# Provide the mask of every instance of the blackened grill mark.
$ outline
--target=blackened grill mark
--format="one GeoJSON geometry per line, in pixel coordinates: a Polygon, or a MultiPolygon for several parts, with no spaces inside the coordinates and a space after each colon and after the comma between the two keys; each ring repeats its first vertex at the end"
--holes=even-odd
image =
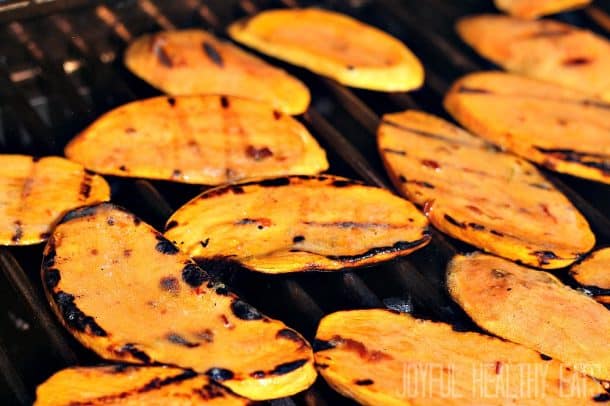
{"type": "Polygon", "coordinates": [[[610,174],[610,156],[602,154],[583,153],[568,149],[547,149],[539,147],[535,147],[538,151],[551,157],[562,161],[579,163],[585,166],[597,169],[606,174],[610,174]]]}
{"type": "Polygon", "coordinates": [[[610,402],[610,394],[608,393],[602,393],[595,395],[592,399],[593,401],[601,403],[604,402],[610,402]]]}
{"type": "Polygon", "coordinates": [[[211,238],[207,238],[203,241],[200,241],[200,245],[204,248],[206,248],[208,246],[210,239],[211,238]]]}
{"type": "Polygon", "coordinates": [[[359,185],[360,183],[352,181],[353,180],[348,180],[336,179],[338,180],[334,180],[331,184],[333,187],[340,188],[347,187],[353,185],[359,185]]]}
{"type": "Polygon", "coordinates": [[[448,214],[444,214],[444,219],[451,224],[457,227],[465,229],[467,227],[462,223],[459,222],[448,214]]]}
{"type": "Polygon", "coordinates": [[[162,290],[169,292],[173,294],[177,294],[180,290],[180,287],[178,279],[172,276],[167,276],[169,277],[163,277],[160,281],[160,286],[162,290]]]}
{"type": "Polygon", "coordinates": [[[173,66],[172,60],[167,53],[163,46],[164,40],[158,37],[153,39],[153,43],[152,50],[156,57],[159,62],[164,66],[170,68],[173,66]]]}
{"type": "Polygon", "coordinates": [[[58,269],[45,269],[47,268],[43,269],[43,276],[46,287],[50,290],[52,290],[58,285],[61,278],[61,277],[60,273],[58,269]]]}
{"type": "Polygon", "coordinates": [[[408,250],[427,243],[431,238],[427,231],[425,231],[422,238],[411,242],[400,241],[391,246],[374,248],[371,249],[362,254],[356,255],[331,256],[327,256],[328,259],[344,262],[358,262],[373,257],[377,255],[386,254],[408,250]]]}
{"type": "Polygon", "coordinates": [[[458,88],[458,93],[477,94],[491,94],[493,93],[488,90],[479,88],[473,88],[464,86],[460,86],[459,90],[458,88]]]}
{"type": "Polygon", "coordinates": [[[300,235],[293,237],[293,243],[300,243],[304,241],[305,239],[305,237],[301,235],[300,235]]]}
{"type": "Polygon", "coordinates": [[[540,358],[545,361],[553,360],[551,359],[553,358],[549,356],[544,354],[540,354],[540,358]]]}
{"type": "Polygon", "coordinates": [[[16,243],[20,241],[23,236],[23,230],[21,221],[18,220],[14,222],[15,230],[13,235],[11,238],[12,241],[16,243]]]}
{"type": "Polygon", "coordinates": [[[271,372],[270,370],[270,375],[284,375],[293,371],[300,368],[307,363],[308,359],[300,359],[295,361],[284,363],[277,365],[271,372]]]}
{"type": "Polygon", "coordinates": [[[159,252],[166,255],[174,255],[178,253],[179,249],[168,240],[164,237],[161,235],[157,235],[156,238],[158,242],[155,246],[155,249],[159,252]]]}
{"type": "Polygon", "coordinates": [[[230,107],[230,103],[228,97],[224,96],[221,96],[220,99],[221,107],[224,109],[226,109],[230,107]]]}
{"type": "Polygon", "coordinates": [[[467,225],[475,230],[480,231],[485,230],[485,227],[482,225],[475,223],[471,222],[467,225]]]}
{"type": "Polygon", "coordinates": [[[127,343],[117,350],[112,351],[121,357],[126,353],[130,354],[130,355],[139,360],[145,363],[150,363],[151,359],[146,353],[138,349],[135,344],[131,343],[127,343]]]}
{"type": "Polygon", "coordinates": [[[424,187],[430,189],[435,189],[435,186],[429,182],[416,180],[408,180],[407,183],[411,183],[421,187],[424,187]]]}
{"type": "Polygon", "coordinates": [[[202,269],[198,266],[192,263],[188,263],[183,269],[182,273],[182,277],[183,281],[192,287],[196,288],[202,285],[206,281],[210,280],[210,276],[202,269]]]}
{"type": "Polygon", "coordinates": [[[354,383],[359,386],[368,386],[374,384],[374,381],[370,379],[362,379],[358,380],[355,380],[354,383]]]}
{"type": "Polygon", "coordinates": [[[108,335],[105,330],[96,323],[93,317],[87,315],[79,309],[75,303],[75,298],[73,295],[60,291],[52,295],[61,313],[66,324],[70,327],[80,332],[87,333],[100,337],[104,337],[108,335]]]}
{"type": "Polygon", "coordinates": [[[189,348],[194,348],[200,346],[200,343],[197,343],[191,342],[186,339],[180,335],[175,333],[169,333],[167,336],[167,340],[172,343],[175,344],[183,346],[189,348]]]}
{"type": "Polygon", "coordinates": [[[321,340],[319,339],[315,339],[312,346],[315,353],[316,352],[323,351],[333,349],[337,346],[336,345],[330,341],[321,340]]]}
{"type": "Polygon", "coordinates": [[[229,380],[234,378],[234,373],[231,371],[227,369],[221,368],[209,368],[205,373],[206,376],[215,381],[221,382],[224,381],[229,380]]]}
{"type": "Polygon", "coordinates": [[[286,177],[282,177],[278,178],[272,179],[267,179],[260,182],[257,184],[263,187],[277,187],[286,186],[290,185],[290,178],[286,177]]]}
{"type": "Polygon", "coordinates": [[[166,225],[165,230],[166,231],[167,231],[177,226],[178,226],[178,222],[174,220],[172,220],[166,225]]]}
{"type": "Polygon", "coordinates": [[[405,151],[388,148],[384,148],[383,151],[383,152],[393,154],[402,156],[406,156],[407,155],[405,151]]]}
{"type": "Polygon", "coordinates": [[[83,179],[80,185],[80,194],[84,200],[86,200],[90,197],[91,189],[92,188],[91,184],[93,180],[93,174],[89,171],[85,169],[83,179]]]}
{"type": "Polygon", "coordinates": [[[210,60],[215,64],[220,67],[224,67],[224,63],[223,59],[218,51],[213,45],[209,43],[204,41],[202,45],[204,51],[210,60]]]}
{"type": "Polygon", "coordinates": [[[539,265],[547,265],[551,262],[549,261],[555,259],[559,259],[556,255],[556,254],[551,251],[535,251],[531,254],[533,255],[537,258],[539,265]]]}
{"type": "Polygon", "coordinates": [[[273,156],[273,152],[267,147],[257,148],[251,145],[249,145],[246,149],[246,156],[247,156],[255,161],[260,161],[272,156],[273,156]]]}
{"type": "Polygon", "coordinates": [[[590,64],[592,61],[591,59],[583,57],[577,57],[573,58],[570,58],[563,61],[562,62],[563,65],[572,67],[573,66],[581,66],[590,64]]]}
{"type": "Polygon", "coordinates": [[[503,233],[496,230],[490,230],[490,233],[500,237],[504,237],[505,235],[503,233]]]}
{"type": "Polygon", "coordinates": [[[250,321],[253,320],[259,320],[263,318],[262,314],[256,309],[252,306],[245,302],[239,299],[234,299],[231,305],[231,309],[233,313],[237,318],[250,321]]]}
{"type": "Polygon", "coordinates": [[[304,339],[300,337],[299,334],[292,330],[285,328],[280,330],[276,333],[276,338],[280,338],[289,340],[299,344],[301,344],[301,346],[305,345],[304,339]]]}

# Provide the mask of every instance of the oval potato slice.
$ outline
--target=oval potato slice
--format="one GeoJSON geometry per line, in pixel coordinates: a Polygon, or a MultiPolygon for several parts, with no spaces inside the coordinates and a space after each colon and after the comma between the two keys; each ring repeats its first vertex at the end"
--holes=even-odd
{"type": "Polygon", "coordinates": [[[551,274],[522,267],[503,259],[479,253],[468,256],[456,256],[448,266],[447,284],[451,296],[479,326],[493,334],[548,355],[586,374],[604,380],[610,380],[610,313],[604,306],[585,295],[563,284],[551,274]]]}
{"type": "Polygon", "coordinates": [[[47,239],[54,223],[68,210],[82,205],[105,201],[110,198],[110,188],[103,178],[89,171],[78,164],[59,157],[46,157],[40,158],[22,155],[0,155],[0,245],[27,245],[39,243],[47,239]]]}
{"type": "Polygon", "coordinates": [[[174,95],[222,94],[243,97],[263,102],[282,112],[289,114],[300,114],[306,111],[310,101],[309,91],[304,84],[281,69],[272,66],[226,41],[221,40],[202,30],[190,29],[186,30],[168,31],[141,36],[128,47],[125,53],[125,65],[136,75],[167,94],[174,95]]]}
{"type": "Polygon", "coordinates": [[[173,97],[158,97],[126,104],[104,115],[71,141],[65,150],[67,156],[91,169],[111,175],[171,180],[179,182],[216,185],[247,177],[274,176],[289,174],[316,174],[329,168],[325,153],[304,126],[290,116],[282,114],[261,103],[229,96],[177,96],[173,97]]]}
{"type": "Polygon", "coordinates": [[[291,395],[305,389],[313,383],[316,375],[310,346],[299,334],[282,323],[268,318],[212,280],[207,274],[159,233],[133,215],[109,203],[82,208],[69,212],[55,229],[44,251],[42,277],[51,305],[63,323],[78,340],[105,359],[148,364],[154,362],[173,365],[205,374],[240,395],[255,400],[271,399],[291,395]]]}
{"type": "Polygon", "coordinates": [[[193,372],[171,367],[145,367],[118,365],[114,366],[86,367],[74,367],[59,371],[38,387],[35,406],[59,406],[110,405],[133,406],[143,405],[184,406],[200,405],[229,406],[247,405],[251,402],[233,394],[207,377],[193,372]]]}
{"type": "Polygon", "coordinates": [[[584,286],[593,293],[595,299],[601,303],[610,304],[610,248],[604,248],[593,252],[582,262],[573,266],[570,270],[572,277],[580,284],[584,286]]]}
{"type": "Polygon", "coordinates": [[[445,233],[485,250],[510,259],[543,268],[558,268],[568,266],[594,247],[595,238],[586,221],[569,200],[553,187],[530,163],[512,155],[497,151],[484,141],[437,117],[418,111],[407,111],[384,116],[378,132],[378,144],[381,156],[393,182],[403,195],[424,208],[430,222],[445,233]]]}
{"type": "Polygon", "coordinates": [[[235,40],[264,53],[336,80],[345,85],[360,88],[383,91],[406,91],[420,88],[424,79],[424,70],[419,60],[401,41],[378,29],[341,14],[326,10],[310,8],[306,9],[280,9],[261,12],[255,16],[233,23],[228,30],[231,37],[235,40]]]}
{"type": "Polygon", "coordinates": [[[336,312],[323,318],[318,329],[316,340],[318,350],[315,354],[317,368],[326,381],[339,392],[365,405],[542,405],[596,404],[595,399],[603,399],[606,395],[601,385],[592,379],[571,370],[559,362],[519,345],[478,333],[456,331],[448,324],[418,319],[408,315],[379,309],[336,312]]]}
{"type": "Polygon", "coordinates": [[[228,185],[206,191],[186,204],[173,214],[167,223],[165,236],[198,261],[210,265],[236,262],[250,270],[266,273],[281,273],[316,270],[331,271],[371,264],[405,255],[426,245],[430,240],[426,219],[410,202],[393,195],[389,191],[334,176],[292,176],[228,185]]]}
{"type": "Polygon", "coordinates": [[[462,39],[483,56],[509,71],[545,81],[551,82],[605,99],[610,101],[610,41],[588,30],[579,29],[570,25],[550,20],[529,21],[498,15],[480,15],[461,19],[457,25],[457,30],[462,39]]]}
{"type": "Polygon", "coordinates": [[[534,19],[545,15],[557,13],[584,6],[590,3],[593,0],[494,0],[497,8],[514,16],[527,19],[534,19]]]}
{"type": "Polygon", "coordinates": [[[610,104],[575,91],[537,80],[500,72],[480,72],[464,76],[453,84],[444,101],[445,107],[461,124],[478,135],[525,158],[545,166],[552,170],[610,184],[610,114],[610,104]]]}

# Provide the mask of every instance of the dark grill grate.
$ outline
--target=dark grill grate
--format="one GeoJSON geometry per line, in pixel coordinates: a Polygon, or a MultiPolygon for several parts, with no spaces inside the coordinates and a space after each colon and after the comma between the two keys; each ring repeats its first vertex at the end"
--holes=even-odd
{"type": "MultiPolygon", "coordinates": [[[[66,141],[104,111],[132,100],[156,95],[155,91],[125,70],[120,61],[125,42],[142,33],[177,27],[202,26],[222,36],[224,25],[263,8],[308,5],[330,7],[376,25],[402,39],[425,62],[427,79],[424,89],[410,94],[380,94],[347,88],[294,67],[274,61],[305,81],[312,91],[313,103],[303,120],[329,154],[332,173],[358,178],[377,186],[390,187],[376,152],[374,137],[380,114],[407,108],[421,108],[446,117],[439,101],[453,79],[467,72],[492,67],[468,50],[453,33],[453,21],[460,15],[493,10],[488,0],[464,0],[458,3],[441,0],[352,0],[348,1],[246,0],[222,1],[182,0],[126,0],[110,2],[91,2],[85,7],[67,9],[84,1],[52,1],[43,7],[30,5],[18,11],[0,11],[0,21],[6,22],[0,31],[0,151],[5,153],[60,154],[66,141]],[[17,15],[29,18],[8,22],[17,15]]],[[[312,339],[318,320],[327,313],[341,309],[379,307],[385,304],[411,305],[417,314],[475,328],[444,292],[444,266],[453,253],[469,247],[434,232],[432,245],[404,259],[357,272],[271,276],[239,272],[220,275],[227,284],[270,316],[280,318],[312,339]]],[[[55,371],[69,364],[97,364],[101,360],[71,339],[49,311],[39,279],[41,246],[0,249],[0,350],[0,404],[31,404],[35,386],[55,371]]],[[[160,229],[170,213],[202,189],[198,187],[140,180],[110,178],[114,200],[160,229]]],[[[548,176],[564,191],[590,221],[602,245],[610,242],[610,187],[548,172],[548,176]]],[[[335,394],[321,381],[300,396],[270,402],[277,405],[310,404],[337,404],[345,400],[335,394]]],[[[563,15],[559,18],[603,32],[593,21],[610,21],[601,4],[593,9],[563,15]]]]}

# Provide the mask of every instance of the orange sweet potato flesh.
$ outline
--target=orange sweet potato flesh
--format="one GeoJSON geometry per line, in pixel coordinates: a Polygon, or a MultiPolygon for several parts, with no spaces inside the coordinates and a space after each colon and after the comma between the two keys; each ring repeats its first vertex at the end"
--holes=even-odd
{"type": "Polygon", "coordinates": [[[495,254],[541,268],[561,268],[573,263],[594,246],[595,238],[586,221],[573,205],[543,177],[533,165],[513,155],[497,151],[483,140],[437,117],[418,111],[411,110],[384,116],[378,132],[378,146],[384,163],[396,187],[405,196],[424,209],[431,223],[447,234],[495,254]]]}
{"type": "Polygon", "coordinates": [[[384,32],[344,15],[326,10],[310,8],[306,9],[280,9],[261,12],[255,16],[233,23],[227,30],[233,39],[266,54],[305,68],[322,75],[332,78],[345,85],[360,88],[383,91],[406,91],[418,88],[423,84],[424,70],[416,56],[400,41],[384,32]]]}
{"type": "Polygon", "coordinates": [[[512,74],[497,72],[480,72],[467,75],[454,83],[444,100],[445,108],[463,125],[476,134],[503,148],[556,171],[605,183],[610,183],[610,139],[607,135],[610,128],[610,104],[582,93],[548,83],[512,74]]]}
{"type": "Polygon", "coordinates": [[[47,239],[54,223],[68,210],[82,205],[105,201],[110,198],[110,188],[103,178],[87,170],[78,164],[59,157],[36,158],[23,155],[0,155],[0,245],[27,245],[39,243],[47,239]]]}
{"type": "Polygon", "coordinates": [[[289,114],[299,114],[305,112],[310,102],[309,90],[302,82],[282,70],[272,66],[226,41],[221,40],[202,30],[189,29],[176,31],[168,31],[141,36],[129,46],[125,54],[125,64],[135,74],[155,87],[170,95],[187,95],[222,94],[243,97],[263,102],[282,112],[289,114]]]}
{"type": "Polygon", "coordinates": [[[197,266],[159,233],[130,213],[109,203],[77,209],[68,213],[55,229],[45,249],[42,272],[43,281],[52,307],[64,324],[79,341],[106,359],[147,364],[154,362],[177,366],[204,374],[242,396],[255,400],[271,399],[291,395],[307,388],[315,379],[312,351],[308,343],[296,332],[279,321],[268,318],[212,280],[206,272],[197,266]]]}
{"type": "Polygon", "coordinates": [[[603,248],[592,253],[583,261],[575,265],[570,269],[570,273],[575,280],[580,284],[584,286],[593,293],[596,300],[601,303],[610,304],[610,248],[603,248]]]}
{"type": "Polygon", "coordinates": [[[594,398],[605,397],[603,387],[594,380],[570,369],[558,362],[522,346],[479,333],[455,331],[449,324],[418,319],[406,314],[399,314],[386,310],[372,309],[368,310],[344,311],[331,314],[322,319],[316,337],[318,350],[315,354],[316,364],[321,375],[337,391],[365,405],[556,405],[595,404],[594,398]]]}
{"type": "Polygon", "coordinates": [[[480,15],[463,18],[457,25],[457,30],[463,40],[483,56],[509,71],[574,89],[610,101],[610,41],[588,30],[580,29],[570,25],[550,20],[528,21],[501,15],[480,15]]]}
{"type": "Polygon", "coordinates": [[[563,284],[551,274],[526,268],[497,257],[479,253],[468,256],[456,256],[448,265],[447,286],[452,297],[479,326],[493,334],[548,355],[582,372],[599,379],[610,380],[610,312],[601,304],[587,296],[563,284]]]}
{"type": "Polygon", "coordinates": [[[557,13],[584,6],[590,3],[593,0],[494,0],[496,5],[499,9],[517,17],[528,19],[534,19],[545,15],[557,13]]]}
{"type": "Polygon", "coordinates": [[[224,186],[206,191],[189,202],[172,215],[167,224],[165,236],[202,264],[230,264],[235,262],[248,269],[265,273],[281,273],[316,270],[330,271],[372,264],[407,254],[426,245],[430,239],[427,228],[427,220],[411,203],[382,189],[368,186],[348,179],[331,176],[308,177],[304,175],[260,180],[224,186]]]}
{"type": "Polygon", "coordinates": [[[91,169],[110,175],[170,180],[179,182],[216,185],[248,177],[294,174],[316,174],[327,169],[328,165],[324,151],[302,124],[288,115],[284,115],[259,102],[228,96],[177,96],[173,97],[158,97],[126,104],[104,115],[70,142],[65,151],[67,156],[91,169]]]}
{"type": "Polygon", "coordinates": [[[183,406],[205,405],[218,406],[233,406],[246,405],[250,403],[247,399],[235,395],[205,376],[181,369],[161,366],[147,367],[119,365],[115,366],[85,367],[74,367],[59,371],[38,387],[35,406],[84,406],[109,405],[132,406],[144,405],[183,406]]]}

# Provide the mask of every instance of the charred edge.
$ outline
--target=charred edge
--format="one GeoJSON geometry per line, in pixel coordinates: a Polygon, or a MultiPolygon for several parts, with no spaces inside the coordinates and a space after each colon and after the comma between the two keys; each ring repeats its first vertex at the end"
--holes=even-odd
{"type": "Polygon", "coordinates": [[[232,273],[237,272],[244,269],[242,265],[237,261],[229,257],[219,256],[212,257],[198,257],[194,258],[195,262],[210,275],[213,277],[227,273],[232,273]]]}
{"type": "Polygon", "coordinates": [[[20,241],[23,236],[23,231],[22,224],[19,220],[14,222],[15,230],[13,235],[11,238],[12,242],[16,243],[20,241]]]}
{"type": "Polygon", "coordinates": [[[304,339],[300,337],[299,334],[292,330],[286,328],[279,330],[276,335],[276,338],[286,339],[302,345],[305,345],[304,339]]]}
{"type": "Polygon", "coordinates": [[[473,88],[464,86],[460,86],[460,87],[457,92],[459,93],[474,94],[493,94],[489,90],[480,88],[473,88]]]}
{"type": "Polygon", "coordinates": [[[200,245],[204,248],[206,248],[208,246],[210,239],[211,238],[206,238],[205,240],[201,241],[200,240],[200,245]]]}
{"type": "Polygon", "coordinates": [[[316,352],[324,351],[328,350],[333,349],[337,346],[336,345],[330,341],[321,340],[319,339],[315,339],[312,346],[315,353],[316,352]]]}
{"type": "Polygon", "coordinates": [[[187,339],[178,334],[174,333],[169,333],[167,336],[167,340],[172,343],[175,344],[183,346],[189,348],[193,348],[197,347],[201,344],[188,341],[187,339]]]}
{"type": "Polygon", "coordinates": [[[610,156],[601,154],[593,154],[576,152],[576,151],[568,149],[547,149],[539,147],[535,147],[538,151],[551,157],[562,161],[578,163],[584,166],[600,170],[601,172],[610,174],[610,156]],[[591,161],[592,158],[600,159],[602,161],[591,161]]]}
{"type": "Polygon", "coordinates": [[[255,161],[260,161],[272,156],[273,156],[273,152],[267,147],[257,148],[251,145],[249,145],[246,149],[246,156],[254,160],[255,161]]]}
{"type": "Polygon", "coordinates": [[[253,320],[258,320],[263,319],[263,315],[256,309],[252,306],[245,302],[240,299],[235,299],[231,304],[231,309],[233,313],[237,318],[250,321],[253,320]]]}
{"type": "Polygon", "coordinates": [[[194,263],[189,263],[182,269],[182,280],[190,286],[195,288],[200,286],[206,281],[210,280],[210,276],[202,269],[194,263]]]}
{"type": "Polygon", "coordinates": [[[341,188],[356,185],[361,185],[361,183],[356,181],[350,180],[342,180],[338,179],[336,180],[335,180],[330,184],[334,187],[341,188]]]}
{"type": "Polygon", "coordinates": [[[220,99],[221,108],[226,109],[230,107],[230,103],[228,97],[226,96],[221,96],[220,99]]]}
{"type": "Polygon", "coordinates": [[[230,370],[222,368],[209,368],[205,373],[206,376],[215,381],[220,382],[232,379],[234,378],[234,373],[230,370]]]}
{"type": "Polygon", "coordinates": [[[593,61],[589,58],[581,57],[577,57],[573,58],[569,58],[561,62],[564,66],[575,67],[586,65],[590,64],[593,61]]]}
{"type": "Polygon", "coordinates": [[[279,187],[286,186],[290,185],[290,178],[286,177],[279,177],[281,178],[267,179],[262,181],[257,184],[261,186],[264,187],[279,187]]]}
{"type": "Polygon", "coordinates": [[[344,262],[357,262],[368,259],[377,255],[394,253],[411,249],[424,244],[430,240],[430,236],[426,231],[423,238],[410,242],[399,241],[392,246],[373,248],[360,255],[344,256],[327,256],[328,259],[344,262]]]}
{"type": "Polygon", "coordinates": [[[60,271],[57,269],[52,268],[52,269],[45,268],[44,270],[43,268],[43,276],[44,282],[46,286],[49,290],[53,290],[59,283],[61,278],[60,271]]]}
{"type": "Polygon", "coordinates": [[[79,192],[82,197],[86,200],[90,197],[91,190],[92,188],[91,184],[93,180],[93,175],[89,171],[85,169],[83,179],[80,185],[80,189],[79,192]]]}
{"type": "Polygon", "coordinates": [[[151,359],[145,352],[138,349],[134,343],[128,343],[124,345],[119,349],[114,351],[117,355],[122,356],[126,353],[139,360],[145,363],[150,363],[151,359]]]}
{"type": "Polygon", "coordinates": [[[58,223],[58,225],[66,223],[73,220],[81,218],[94,216],[98,211],[100,209],[109,204],[105,203],[100,203],[102,204],[87,206],[83,206],[72,210],[66,213],[58,223]]]}
{"type": "Polygon", "coordinates": [[[383,151],[383,152],[393,154],[402,156],[406,156],[407,155],[405,151],[393,149],[388,148],[384,148],[383,151]]]}
{"type": "Polygon", "coordinates": [[[370,379],[362,379],[358,380],[355,380],[354,383],[359,386],[368,386],[374,384],[374,381],[370,379]]]}
{"type": "Polygon", "coordinates": [[[535,251],[530,254],[533,255],[537,258],[539,266],[540,265],[546,265],[550,264],[550,261],[555,259],[559,259],[555,253],[551,251],[535,251]]]}
{"type": "Polygon", "coordinates": [[[217,49],[211,44],[207,42],[203,42],[202,47],[205,53],[210,60],[215,64],[220,67],[224,67],[224,63],[223,59],[217,49]]]}
{"type": "Polygon", "coordinates": [[[171,59],[167,53],[164,47],[160,44],[158,40],[155,40],[154,44],[153,45],[153,52],[155,55],[159,63],[164,66],[168,68],[172,68],[173,64],[171,59]]]}
{"type": "Polygon", "coordinates": [[[541,353],[540,356],[541,359],[545,361],[549,361],[552,360],[552,357],[549,356],[541,353]]]}
{"type": "Polygon", "coordinates": [[[46,255],[43,256],[42,267],[45,269],[51,268],[55,265],[56,251],[55,244],[55,240],[52,238],[48,240],[47,247],[47,251],[46,255]]]}
{"type": "Polygon", "coordinates": [[[429,182],[416,180],[407,180],[407,183],[411,183],[421,187],[424,187],[430,189],[435,189],[435,186],[429,182]]]}
{"type": "Polygon", "coordinates": [[[448,214],[444,214],[444,219],[451,224],[457,227],[464,229],[466,228],[465,224],[463,223],[458,222],[458,221],[449,215],[448,214]]]}
{"type": "Polygon", "coordinates": [[[399,175],[398,178],[398,180],[402,183],[406,183],[408,182],[407,178],[403,175],[399,175]]]}
{"type": "Polygon", "coordinates": [[[608,393],[602,393],[595,395],[592,399],[593,401],[601,403],[604,402],[610,402],[610,394],[608,393]]]}
{"type": "Polygon", "coordinates": [[[308,359],[300,359],[295,361],[284,363],[277,365],[274,369],[269,372],[270,375],[284,375],[296,370],[300,368],[308,362],[308,359]]]}
{"type": "Polygon", "coordinates": [[[174,228],[179,225],[177,221],[173,220],[166,224],[165,231],[167,231],[173,228],[174,228]]]}
{"type": "Polygon", "coordinates": [[[314,363],[315,368],[317,369],[321,369],[323,370],[328,368],[329,366],[328,364],[320,363],[314,363]]]}
{"type": "Polygon", "coordinates": [[[77,307],[75,303],[75,298],[73,295],[60,291],[53,295],[55,301],[61,313],[66,324],[70,327],[80,332],[87,333],[100,337],[104,337],[108,335],[105,330],[96,323],[93,317],[88,316],[77,307]]]}
{"type": "Polygon", "coordinates": [[[169,277],[163,277],[160,281],[160,286],[161,290],[169,292],[173,294],[177,294],[180,290],[180,287],[178,279],[172,276],[167,276],[169,277]]]}
{"type": "Polygon", "coordinates": [[[179,249],[173,244],[171,242],[161,235],[157,235],[156,238],[158,242],[155,246],[155,249],[159,252],[165,255],[176,255],[179,251],[179,249]]]}
{"type": "Polygon", "coordinates": [[[303,242],[305,239],[305,237],[301,235],[298,235],[293,237],[293,243],[295,243],[295,244],[303,242]]]}

